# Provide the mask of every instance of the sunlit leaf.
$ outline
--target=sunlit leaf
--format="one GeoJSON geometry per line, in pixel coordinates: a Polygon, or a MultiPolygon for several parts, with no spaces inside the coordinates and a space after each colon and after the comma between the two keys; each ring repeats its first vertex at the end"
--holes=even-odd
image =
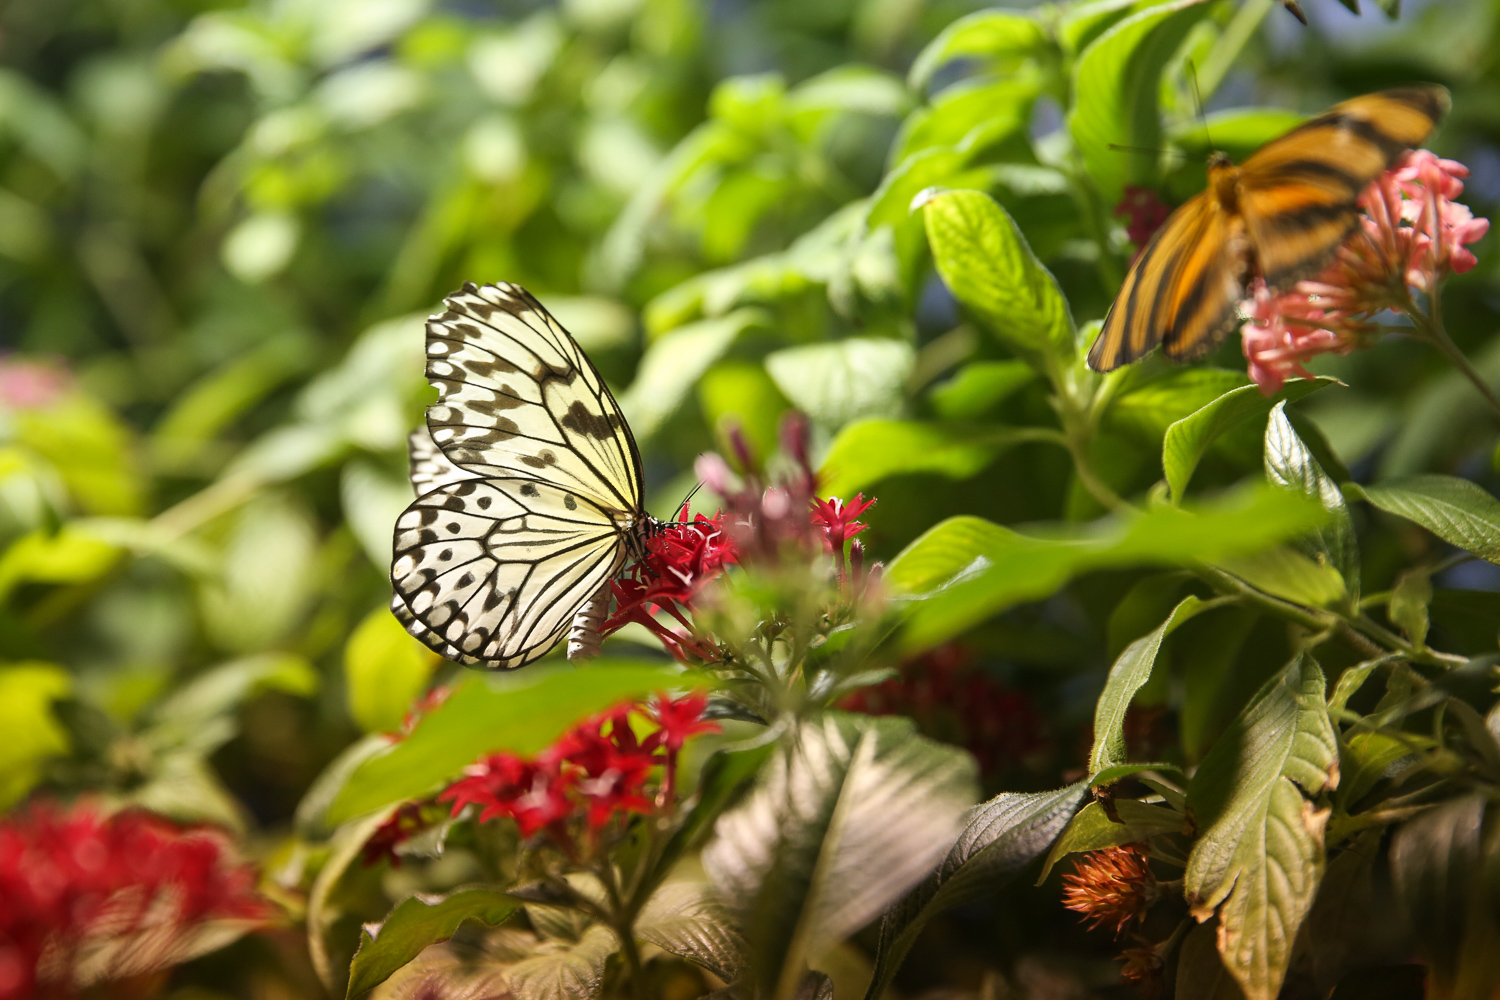
{"type": "Polygon", "coordinates": [[[653,342],[642,359],[634,382],[620,398],[620,404],[638,441],[648,440],[676,410],[691,392],[698,378],[724,354],[742,332],[759,321],[759,311],[744,309],[729,315],[684,326],[653,342]]]}
{"type": "Polygon", "coordinates": [[[636,922],[636,931],[641,938],[669,953],[689,960],[705,968],[726,982],[733,981],[747,962],[747,946],[728,909],[713,894],[709,885],[701,882],[676,881],[663,884],[649,899],[636,922]]]}
{"type": "Polygon", "coordinates": [[[0,747],[0,809],[8,808],[25,797],[40,779],[43,761],[69,752],[71,744],[70,736],[53,713],[53,702],[68,697],[73,689],[73,681],[67,671],[56,665],[36,661],[0,665],[0,727],[8,736],[0,747]]]}
{"type": "Polygon", "coordinates": [[[908,75],[908,85],[914,90],[923,90],[935,72],[946,64],[955,60],[979,58],[998,61],[1036,55],[1046,44],[1046,36],[1038,21],[1024,12],[997,9],[977,12],[952,22],[932,41],[925,46],[912,65],[908,75]]]}
{"type": "Polygon", "coordinates": [[[1272,409],[1266,429],[1264,457],[1267,479],[1274,484],[1315,498],[1329,511],[1330,517],[1316,533],[1291,543],[1299,552],[1318,563],[1336,569],[1342,577],[1351,602],[1358,602],[1360,582],[1360,558],[1353,522],[1339,486],[1322,468],[1294,429],[1285,411],[1286,401],[1281,401],[1272,409]]]}
{"type": "Polygon", "coordinates": [[[405,715],[422,691],[440,659],[411,637],[383,605],[367,615],[350,636],[344,651],[345,688],[351,714],[365,732],[398,731],[405,715]]]}
{"type": "Polygon", "coordinates": [[[1135,694],[1149,679],[1163,641],[1176,627],[1196,614],[1203,604],[1197,597],[1189,596],[1179,603],[1159,627],[1128,645],[1112,666],[1096,705],[1094,723],[1094,744],[1090,754],[1089,769],[1091,774],[1126,763],[1126,750],[1124,732],[1125,717],[1135,694]]]}
{"type": "Polygon", "coordinates": [[[412,896],[398,903],[376,928],[367,927],[361,931],[359,946],[352,960],[346,997],[353,1000],[386,980],[391,974],[414,958],[428,945],[448,940],[464,921],[472,920],[487,926],[497,926],[518,909],[521,903],[502,892],[489,888],[477,887],[456,890],[443,896],[412,896]]]}
{"type": "Polygon", "coordinates": [[[1055,864],[1067,855],[1145,841],[1158,834],[1181,833],[1187,823],[1184,816],[1170,808],[1129,799],[1121,799],[1113,802],[1119,821],[1113,820],[1098,802],[1090,802],[1074,816],[1052,846],[1037,881],[1038,886],[1043,883],[1055,864]]]}
{"type": "Polygon", "coordinates": [[[896,414],[903,408],[905,382],[914,364],[914,353],[910,345],[901,341],[866,338],[850,338],[839,342],[789,348],[767,355],[765,366],[783,395],[815,421],[830,428],[838,428],[859,419],[896,414]]]}
{"type": "Polygon", "coordinates": [[[974,763],[966,754],[916,735],[909,720],[831,714],[807,722],[787,737],[744,802],[718,820],[715,840],[703,851],[703,863],[720,895],[739,919],[751,947],[756,977],[766,992],[787,995],[804,972],[806,959],[865,925],[926,874],[945,853],[959,827],[961,813],[975,795],[974,763]]]}
{"type": "Polygon", "coordinates": [[[1027,439],[1026,432],[1002,427],[968,427],[875,418],[845,425],[830,447],[820,471],[820,488],[831,496],[850,496],[857,490],[864,490],[889,475],[931,473],[959,480],[977,474],[1006,447],[1027,439]]]}

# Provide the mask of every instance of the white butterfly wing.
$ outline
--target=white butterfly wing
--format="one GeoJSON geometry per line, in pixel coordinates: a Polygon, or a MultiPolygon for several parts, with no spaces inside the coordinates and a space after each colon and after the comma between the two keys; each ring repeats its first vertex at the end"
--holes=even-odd
{"type": "Polygon", "coordinates": [[[525,290],[510,284],[476,286],[471,283],[445,301],[449,310],[427,322],[428,379],[440,390],[439,402],[428,410],[428,426],[437,445],[455,466],[489,477],[539,478],[588,497],[605,509],[636,514],[642,503],[639,457],[618,404],[580,348],[547,311],[525,290]]]}
{"type": "Polygon", "coordinates": [[[412,482],[418,498],[397,521],[392,576],[395,591],[391,609],[413,635],[449,659],[499,669],[517,668],[542,656],[562,639],[577,615],[589,612],[623,564],[628,546],[643,522],[639,455],[619,407],[595,369],[566,332],[529,293],[515,285],[467,286],[446,301],[448,311],[428,321],[428,374],[441,396],[428,412],[428,432],[418,431],[410,440],[412,482]]]}

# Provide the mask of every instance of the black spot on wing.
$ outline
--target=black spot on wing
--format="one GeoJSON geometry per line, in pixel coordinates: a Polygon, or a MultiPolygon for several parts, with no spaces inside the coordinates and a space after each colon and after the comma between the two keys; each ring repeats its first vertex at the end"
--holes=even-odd
{"type": "Polygon", "coordinates": [[[620,422],[618,417],[612,413],[596,413],[588,409],[581,401],[575,400],[560,420],[561,425],[566,429],[602,441],[611,441],[616,438],[620,422]]]}

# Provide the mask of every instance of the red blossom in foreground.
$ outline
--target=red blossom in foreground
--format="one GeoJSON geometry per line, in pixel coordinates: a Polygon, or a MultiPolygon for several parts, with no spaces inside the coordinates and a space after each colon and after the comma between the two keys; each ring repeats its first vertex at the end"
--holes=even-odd
{"type": "Polygon", "coordinates": [[[1452,200],[1461,194],[1468,169],[1456,161],[1441,159],[1426,149],[1411,152],[1364,190],[1359,199],[1361,222],[1321,273],[1280,294],[1272,294],[1259,279],[1242,310],[1249,318],[1242,328],[1242,342],[1250,376],[1266,395],[1274,394],[1291,375],[1310,376],[1303,364],[1320,353],[1345,354],[1364,345],[1379,329],[1372,319],[1385,310],[1410,310],[1410,288],[1432,296],[1447,274],[1468,272],[1478,261],[1467,247],[1488,232],[1489,220],[1475,218],[1467,207],[1452,200]]]}
{"type": "Polygon", "coordinates": [[[1128,185],[1124,187],[1122,199],[1114,209],[1114,216],[1127,219],[1126,230],[1128,238],[1139,248],[1143,248],[1171,214],[1171,209],[1160,197],[1154,189],[1135,185],[1128,185]]]}
{"type": "Polygon", "coordinates": [[[90,983],[139,975],[174,965],[197,954],[196,940],[208,921],[244,921],[247,929],[270,918],[269,906],[256,894],[254,869],[233,859],[225,836],[204,828],[179,828],[160,818],[135,810],[106,816],[89,803],[65,808],[41,803],[0,823],[0,1000],[71,996],[90,983]]]}
{"type": "Polygon", "coordinates": [[[839,708],[875,715],[900,714],[912,718],[926,735],[965,747],[975,757],[983,772],[992,773],[1018,763],[1044,746],[1039,715],[1026,693],[1008,688],[973,666],[970,653],[954,642],[902,663],[899,676],[853,692],[840,701],[839,708]]]}
{"type": "Polygon", "coordinates": [[[1117,938],[1129,923],[1142,916],[1162,894],[1141,845],[1133,844],[1088,852],[1076,865],[1074,873],[1064,877],[1064,906],[1083,915],[1093,928],[1112,925],[1117,938]]]}
{"type": "Polygon", "coordinates": [[[468,806],[477,806],[479,822],[508,817],[516,821],[523,838],[545,833],[552,844],[577,857],[576,827],[583,826],[596,846],[601,832],[617,815],[647,814],[674,803],[677,754],[689,737],[720,730],[717,724],[702,719],[707,694],[693,693],[674,700],[663,693],[650,703],[625,703],[581,722],[533,759],[505,752],[489,755],[467,768],[464,777],[439,794],[438,801],[451,804],[454,817],[468,806]],[[638,739],[631,719],[642,718],[658,728],[638,739]],[[653,789],[651,780],[656,768],[662,768],[661,784],[653,789]]]}

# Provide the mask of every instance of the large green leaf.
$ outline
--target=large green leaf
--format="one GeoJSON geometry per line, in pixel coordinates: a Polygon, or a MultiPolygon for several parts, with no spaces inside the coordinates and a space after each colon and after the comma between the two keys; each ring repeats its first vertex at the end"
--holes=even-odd
{"type": "Polygon", "coordinates": [[[908,650],[920,650],[953,637],[1007,607],[1050,595],[1072,577],[1091,570],[1128,565],[1197,565],[1253,553],[1316,528],[1326,513],[1312,500],[1284,491],[1265,488],[1227,496],[1195,509],[1160,508],[1141,514],[1119,514],[1083,528],[1056,529],[1044,536],[1023,534],[978,518],[958,517],[940,523],[910,544],[888,567],[885,579],[895,593],[924,596],[909,612],[903,643],[908,650]]]}
{"type": "Polygon", "coordinates": [[[682,686],[685,677],[671,668],[643,662],[594,660],[585,671],[566,665],[533,667],[517,677],[493,678],[473,673],[462,679],[448,700],[424,718],[409,737],[356,767],[324,816],[325,824],[332,826],[400,801],[429,794],[483,754],[504,750],[525,754],[538,752],[576,721],[623,700],[645,697],[658,690],[682,686]]]}
{"type": "Polygon", "coordinates": [[[984,469],[1003,449],[1030,436],[1027,431],[1001,427],[954,426],[928,422],[879,419],[867,419],[845,426],[831,445],[820,471],[820,487],[827,495],[846,497],[891,475],[929,473],[956,479],[969,478],[984,469]]]}
{"type": "Polygon", "coordinates": [[[850,338],[836,342],[801,346],[774,352],[765,358],[766,369],[782,394],[819,424],[835,429],[860,419],[897,414],[903,406],[905,384],[914,363],[914,351],[908,343],[890,339],[850,338]]]}
{"type": "Polygon", "coordinates": [[[699,377],[724,355],[743,331],[762,321],[763,315],[759,310],[746,308],[725,315],[689,324],[664,335],[652,342],[638,366],[635,380],[619,399],[636,439],[643,442],[656,433],[690,394],[699,377]]]}
{"type": "Polygon", "coordinates": [[[669,953],[689,960],[705,968],[726,982],[735,980],[746,964],[747,946],[730,912],[713,894],[710,885],[701,882],[676,881],[663,884],[649,899],[636,921],[636,932],[639,937],[669,953]]]}
{"type": "Polygon", "coordinates": [[[1113,803],[1118,820],[1111,818],[1099,802],[1090,802],[1075,815],[1053,845],[1036,883],[1040,886],[1057,862],[1069,854],[1086,852],[1143,841],[1155,835],[1181,832],[1185,824],[1185,816],[1170,808],[1129,799],[1120,799],[1113,803]]]}
{"type": "Polygon", "coordinates": [[[716,838],[702,853],[704,868],[746,932],[762,996],[789,1000],[801,979],[807,958],[865,925],[927,874],[946,852],[976,791],[974,762],[966,754],[917,736],[909,720],[828,713],[805,723],[788,735],[745,801],[717,821],[716,838]]]}
{"type": "Polygon", "coordinates": [[[506,983],[516,1000],[585,1000],[599,996],[603,989],[607,961],[619,948],[618,939],[609,928],[597,924],[587,928],[576,941],[548,942],[534,953],[511,966],[506,975],[506,983]]]}
{"type": "Polygon", "coordinates": [[[443,896],[412,896],[398,903],[381,924],[372,931],[368,925],[361,932],[359,945],[352,961],[346,998],[353,1000],[386,980],[391,974],[414,958],[428,945],[449,939],[464,921],[474,920],[487,926],[498,926],[522,905],[504,893],[491,888],[476,887],[456,890],[443,896]]]}
{"type": "Polygon", "coordinates": [[[1338,380],[1321,377],[1316,379],[1290,379],[1276,397],[1266,398],[1255,385],[1247,385],[1231,390],[1170,426],[1163,441],[1163,467],[1173,498],[1180,502],[1196,467],[1210,446],[1225,433],[1252,420],[1267,416],[1277,400],[1294,401],[1338,380]]]}
{"type": "Polygon", "coordinates": [[[1179,0],[1147,8],[1120,21],[1090,44],[1074,64],[1074,105],[1068,117],[1069,130],[1089,172],[1106,204],[1112,206],[1120,201],[1125,184],[1153,185],[1157,175],[1157,155],[1137,152],[1162,148],[1159,100],[1162,72],[1192,27],[1213,8],[1202,0],[1179,0]],[[1131,147],[1122,151],[1111,146],[1131,147]]]}
{"type": "Polygon", "coordinates": [[[886,914],[882,924],[874,972],[865,1000],[878,1000],[927,923],[940,912],[984,898],[1011,881],[1048,849],[1078,809],[1087,792],[1086,783],[1080,782],[1058,790],[1035,793],[1005,793],[970,810],[965,827],[936,870],[886,914]]]}
{"type": "Polygon", "coordinates": [[[1344,488],[1353,497],[1365,500],[1384,511],[1404,518],[1422,526],[1446,541],[1490,562],[1500,564],[1500,501],[1474,483],[1451,476],[1423,475],[1362,487],[1350,483],[1344,488]]]}
{"type": "Polygon", "coordinates": [[[1188,800],[1201,832],[1189,858],[1183,885],[1200,922],[1219,912],[1221,957],[1250,1000],[1274,1000],[1284,979],[1297,931],[1312,904],[1324,864],[1323,831],[1329,811],[1316,809],[1307,798],[1337,784],[1337,747],[1335,730],[1326,710],[1324,675],[1312,658],[1302,654],[1271,679],[1214,745],[1189,785],[1188,800]]]}
{"type": "Polygon", "coordinates": [[[1025,134],[1041,86],[1033,74],[998,79],[979,78],[945,89],[930,105],[909,116],[895,142],[891,162],[899,164],[915,153],[932,148],[960,147],[975,154],[1025,134]]]}
{"type": "Polygon", "coordinates": [[[1050,356],[1064,364],[1077,352],[1076,333],[1066,300],[1052,275],[1037,260],[1019,229],[1002,207],[982,191],[962,190],[938,193],[926,201],[922,209],[936,269],[956,298],[1008,347],[1027,354],[1050,356]]]}
{"type": "Polygon", "coordinates": [[[915,92],[924,89],[935,71],[955,59],[1013,59],[1037,54],[1048,44],[1046,34],[1037,20],[1024,12],[997,9],[977,12],[954,21],[923,49],[911,66],[908,76],[908,84],[915,92]]]}
{"type": "Polygon", "coordinates": [[[1160,626],[1128,645],[1114,663],[1096,705],[1094,724],[1094,744],[1090,754],[1089,767],[1091,775],[1126,763],[1124,724],[1126,713],[1135,694],[1149,679],[1162,642],[1176,627],[1196,614],[1204,604],[1196,597],[1190,596],[1183,599],[1160,626]]]}
{"type": "Polygon", "coordinates": [[[1339,486],[1322,468],[1296,432],[1285,411],[1286,401],[1280,401],[1272,410],[1266,427],[1264,461],[1267,480],[1278,486],[1299,492],[1318,500],[1330,513],[1328,520],[1314,533],[1291,543],[1298,551],[1321,565],[1329,566],[1338,571],[1352,603],[1358,601],[1360,581],[1360,558],[1353,522],[1339,486]]]}
{"type": "Polygon", "coordinates": [[[373,610],[352,632],[344,650],[344,671],[346,694],[351,715],[365,732],[395,732],[430,678],[439,658],[410,636],[385,606],[373,610]]]}

